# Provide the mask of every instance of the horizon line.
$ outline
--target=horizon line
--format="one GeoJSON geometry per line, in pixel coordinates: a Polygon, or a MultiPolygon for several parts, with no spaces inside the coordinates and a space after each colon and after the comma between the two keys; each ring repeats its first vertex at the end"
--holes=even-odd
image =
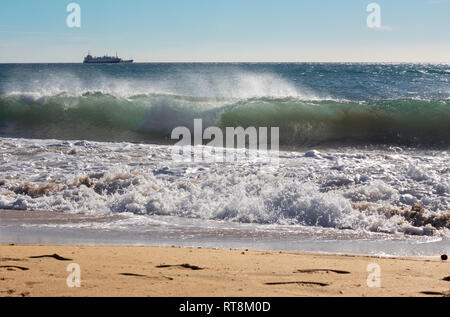
{"type": "MultiPolygon", "coordinates": [[[[343,63],[352,64],[450,64],[450,60],[448,61],[140,61],[136,62],[135,60],[132,64],[160,64],[164,63],[171,64],[187,64],[185,63],[194,64],[303,64],[307,63],[314,64],[345,64],[343,63]]],[[[0,64],[83,64],[83,62],[75,62],[71,61],[63,62],[54,61],[50,62],[45,61],[33,62],[27,62],[29,61],[21,62],[16,61],[10,62],[4,62],[0,61],[0,64]]]]}

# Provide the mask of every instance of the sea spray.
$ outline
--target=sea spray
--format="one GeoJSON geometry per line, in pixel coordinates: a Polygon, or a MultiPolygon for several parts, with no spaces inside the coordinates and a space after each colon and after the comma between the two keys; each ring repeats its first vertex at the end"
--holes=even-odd
{"type": "Polygon", "coordinates": [[[20,95],[16,96],[0,96],[0,133],[4,136],[13,136],[47,138],[82,139],[101,141],[114,141],[170,143],[169,136],[174,128],[183,126],[193,130],[194,119],[203,119],[205,129],[210,126],[229,127],[280,127],[280,144],[290,146],[305,146],[355,144],[395,144],[411,146],[449,146],[450,139],[450,100],[379,100],[363,102],[326,100],[318,101],[310,101],[294,98],[254,98],[237,101],[227,100],[221,101],[169,95],[146,95],[132,96],[125,99],[102,93],[87,93],[77,97],[59,95],[34,99],[20,95]]]}

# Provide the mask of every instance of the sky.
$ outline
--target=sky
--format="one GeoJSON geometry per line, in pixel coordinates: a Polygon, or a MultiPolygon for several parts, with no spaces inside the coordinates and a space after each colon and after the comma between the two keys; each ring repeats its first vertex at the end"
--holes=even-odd
{"type": "Polygon", "coordinates": [[[92,55],[117,54],[123,58],[133,58],[138,62],[427,62],[450,63],[450,0],[380,0],[376,1],[346,0],[77,0],[0,0],[0,63],[21,62],[81,62],[89,50],[92,55]],[[69,28],[65,20],[70,13],[65,10],[70,2],[79,3],[81,10],[81,27],[69,28]],[[367,26],[367,5],[373,1],[380,5],[381,27],[374,29],[367,26]]]}

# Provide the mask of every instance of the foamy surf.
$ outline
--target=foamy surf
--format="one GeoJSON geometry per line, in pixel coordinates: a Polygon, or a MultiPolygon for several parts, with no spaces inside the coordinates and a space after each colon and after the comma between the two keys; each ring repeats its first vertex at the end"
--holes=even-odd
{"type": "Polygon", "coordinates": [[[26,242],[31,239],[56,243],[62,242],[169,245],[197,245],[217,247],[249,247],[250,243],[254,248],[398,255],[429,255],[448,251],[450,179],[448,165],[448,148],[450,144],[448,65],[281,64],[134,64],[115,67],[72,65],[0,65],[0,208],[19,212],[1,213],[1,239],[26,242]],[[278,126],[280,131],[281,158],[279,168],[257,161],[229,163],[181,163],[172,160],[172,141],[167,137],[175,126],[184,126],[192,129],[193,119],[203,119],[203,127],[278,126]]]}
{"type": "Polygon", "coordinates": [[[41,210],[95,214],[130,213],[138,215],[152,215],[260,224],[298,225],[374,232],[448,236],[449,225],[449,185],[448,153],[444,151],[412,152],[387,149],[383,151],[358,150],[302,153],[282,152],[279,168],[266,170],[260,165],[247,162],[228,163],[182,163],[171,160],[171,146],[138,145],[127,143],[115,143],[43,141],[8,139],[3,138],[0,143],[2,155],[0,209],[41,210]]]}

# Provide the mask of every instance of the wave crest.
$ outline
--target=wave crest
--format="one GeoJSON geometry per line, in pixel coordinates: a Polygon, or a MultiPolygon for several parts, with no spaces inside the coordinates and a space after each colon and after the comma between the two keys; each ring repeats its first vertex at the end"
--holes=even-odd
{"type": "Polygon", "coordinates": [[[388,100],[375,100],[362,102],[330,100],[306,100],[296,97],[277,98],[273,97],[260,97],[237,100],[227,99],[158,94],[147,94],[135,95],[124,98],[98,92],[90,92],[76,97],[65,94],[60,94],[48,97],[35,98],[28,95],[0,96],[0,132],[2,136],[46,138],[81,139],[107,141],[153,142],[157,139],[168,143],[167,137],[176,126],[192,127],[194,118],[203,118],[203,127],[213,126],[228,127],[280,127],[280,144],[290,146],[314,146],[324,144],[396,144],[412,146],[443,145],[450,145],[450,100],[422,100],[410,99],[388,100]]]}

